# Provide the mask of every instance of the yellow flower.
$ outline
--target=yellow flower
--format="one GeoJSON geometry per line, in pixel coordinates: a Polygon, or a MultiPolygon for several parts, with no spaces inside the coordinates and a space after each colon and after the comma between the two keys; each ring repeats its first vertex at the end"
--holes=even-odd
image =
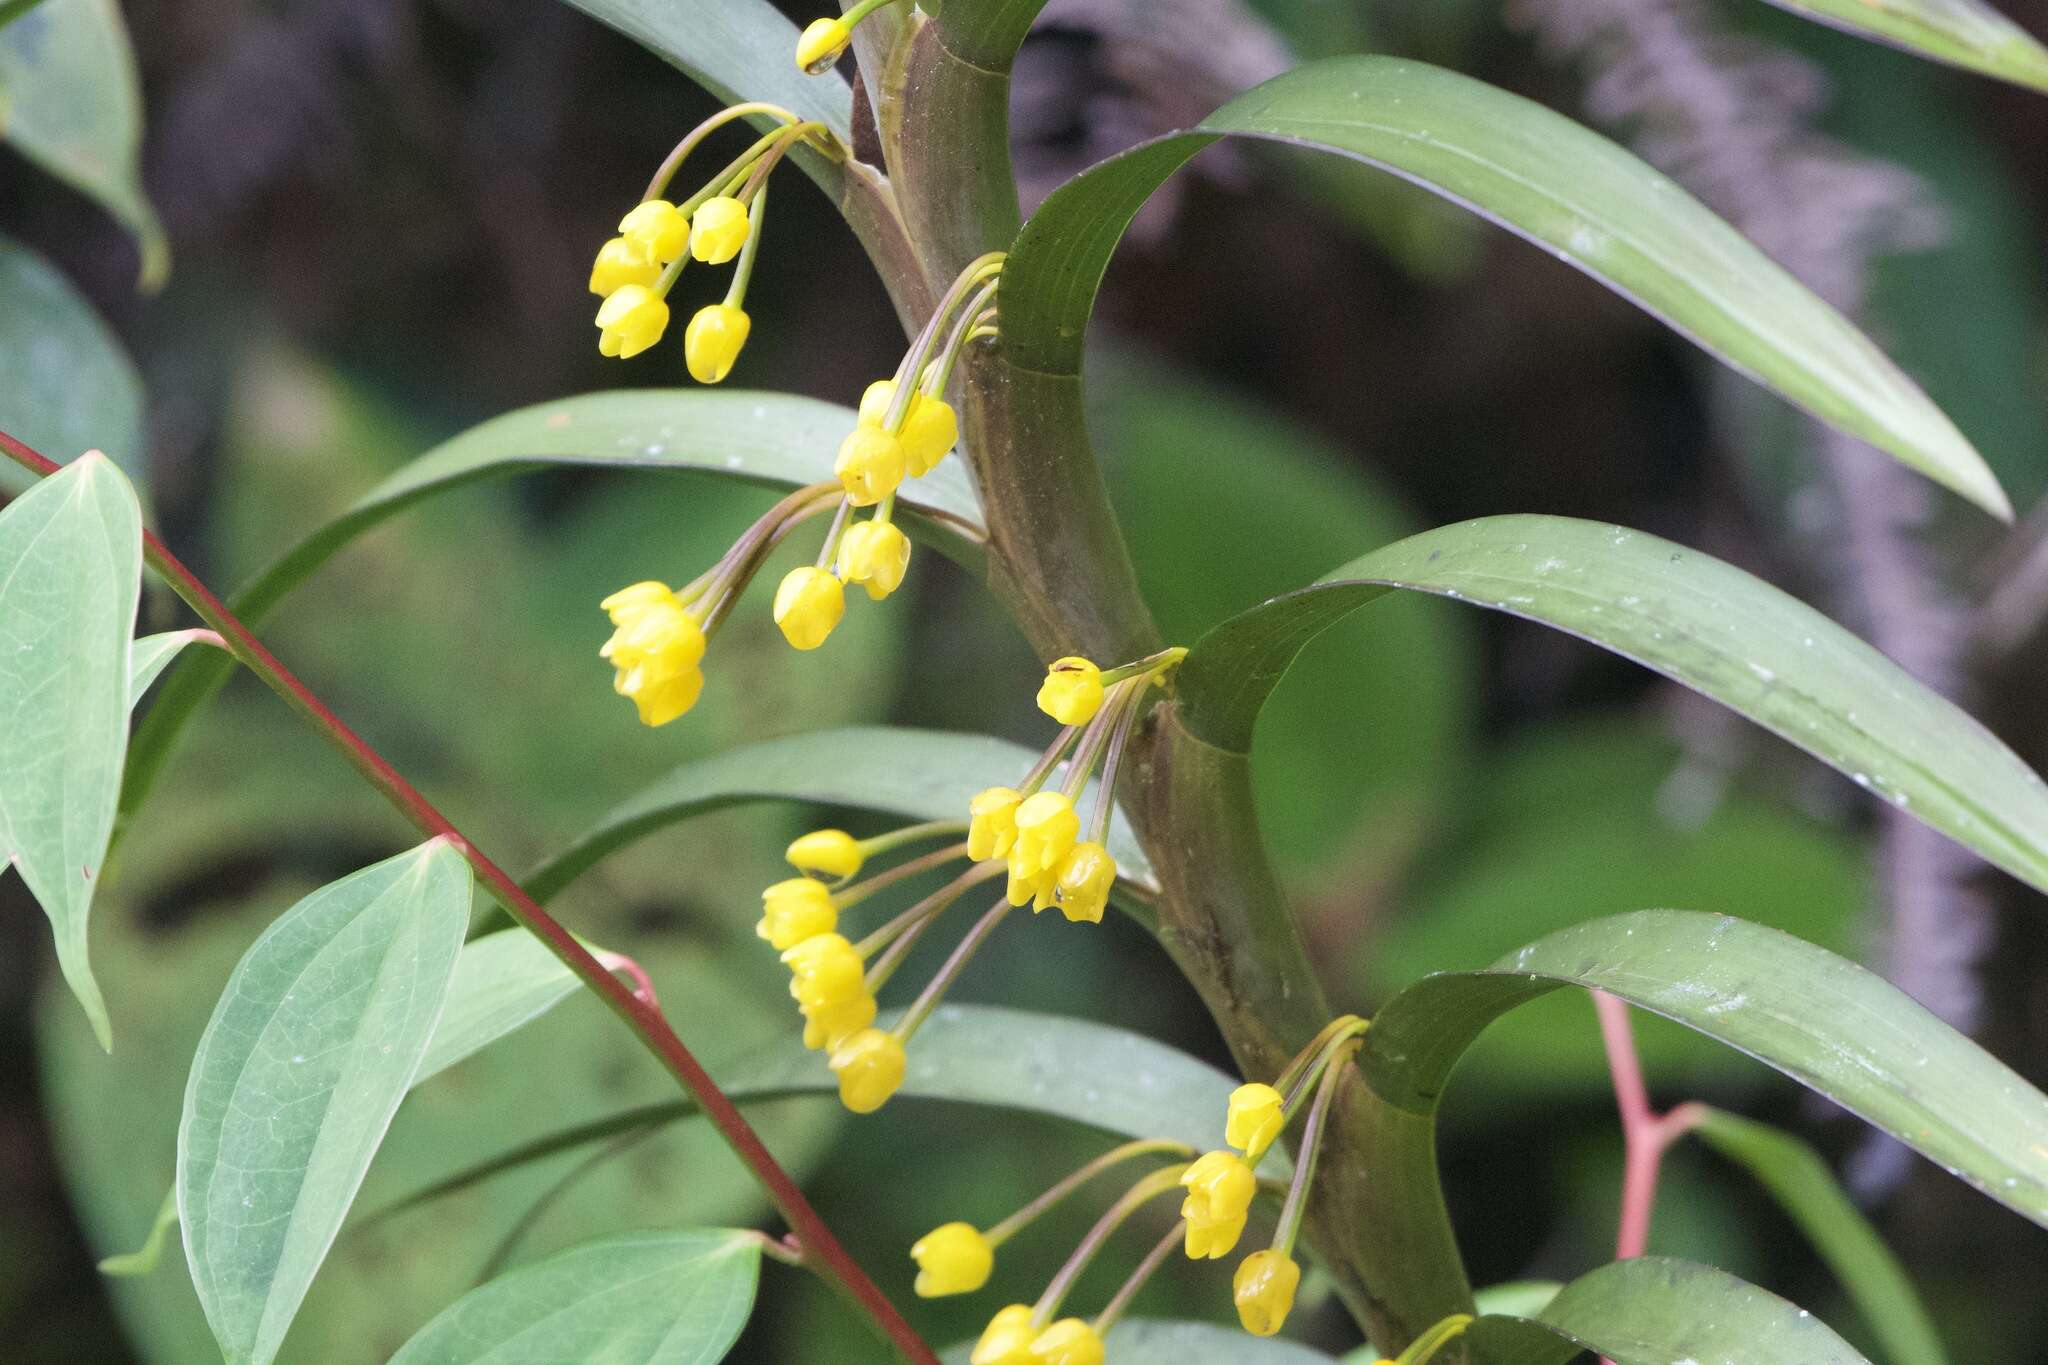
{"type": "Polygon", "coordinates": [[[954,1221],[937,1227],[912,1245],[910,1255],[920,1268],[913,1288],[918,1296],[928,1298],[970,1293],[980,1289],[989,1278],[993,1267],[994,1249],[982,1232],[967,1222],[954,1221]]]}
{"type": "Polygon", "coordinates": [[[805,1020],[803,1043],[807,1049],[833,1051],[850,1037],[871,1025],[877,1015],[877,1004],[872,994],[864,993],[857,998],[837,1004],[817,1006],[799,1006],[805,1020]]]}
{"type": "Polygon", "coordinates": [[[698,208],[690,223],[689,250],[693,259],[706,264],[717,265],[732,260],[743,247],[749,233],[749,214],[747,206],[735,198],[721,195],[711,198],[698,208]]]}
{"type": "Polygon", "coordinates": [[[801,33],[795,52],[796,66],[807,74],[820,75],[832,68],[849,44],[851,35],[850,27],[839,18],[829,17],[812,21],[801,33]]]}
{"type": "Polygon", "coordinates": [[[620,236],[606,241],[597,255],[589,279],[589,291],[603,298],[630,283],[651,288],[659,278],[660,268],[642,244],[635,240],[620,236]]]}
{"type": "Polygon", "coordinates": [[[834,471],[853,506],[868,506],[879,502],[897,488],[907,474],[907,457],[902,442],[896,437],[873,427],[859,426],[844,439],[835,461],[834,471]]]}
{"type": "Polygon", "coordinates": [[[856,1033],[833,1049],[829,1061],[830,1068],[838,1076],[840,1096],[845,1107],[856,1113],[870,1113],[880,1108],[898,1089],[904,1078],[906,1062],[903,1046],[894,1036],[880,1029],[869,1027],[856,1033]]]}
{"type": "Polygon", "coordinates": [[[827,829],[807,833],[791,843],[786,850],[786,860],[800,871],[811,874],[821,874],[841,881],[858,873],[864,862],[864,854],[858,841],[843,830],[827,829]]]}
{"type": "Polygon", "coordinates": [[[1035,1365],[1103,1365],[1104,1349],[1102,1341],[1090,1326],[1079,1318],[1066,1318],[1053,1323],[1037,1336],[1028,1349],[1028,1359],[1035,1365]]]}
{"type": "Polygon", "coordinates": [[[882,600],[901,585],[911,554],[911,545],[906,535],[893,523],[870,520],[855,523],[845,528],[837,551],[837,574],[842,581],[862,583],[871,600],[882,600]]]}
{"type": "Polygon", "coordinates": [[[864,978],[864,962],[849,941],[835,932],[824,932],[804,939],[782,952],[781,959],[792,971],[790,994],[803,1006],[813,1008],[842,1005],[855,1001],[868,994],[864,978]]]}
{"type": "Polygon", "coordinates": [[[834,931],[837,921],[837,909],[829,890],[821,883],[809,877],[797,877],[770,885],[762,894],[764,912],[755,932],[778,951],[785,951],[812,937],[834,931]]]}
{"type": "Polygon", "coordinates": [[[1072,849],[1079,832],[1079,820],[1068,797],[1056,791],[1041,791],[1023,800],[1014,812],[1015,841],[1008,854],[1013,874],[1026,877],[1056,867],[1072,849]]]}
{"type": "Polygon", "coordinates": [[[1270,1248],[1250,1254],[1238,1267],[1233,1280],[1233,1296],[1241,1323],[1248,1332],[1257,1336],[1272,1336],[1280,1330],[1292,1308],[1301,1273],[1299,1265],[1282,1250],[1270,1248]]]}
{"type": "Polygon", "coordinates": [[[1084,725],[1100,708],[1104,693],[1100,670],[1089,660],[1076,656],[1067,656],[1054,661],[1049,667],[1046,679],[1037,695],[1037,704],[1043,712],[1064,725],[1084,725]]]}
{"type": "Polygon", "coordinates": [[[1101,843],[1090,841],[1077,844],[1059,865],[1054,900],[1068,921],[1100,923],[1117,870],[1115,860],[1101,843]]]}
{"type": "Polygon", "coordinates": [[[665,266],[683,255],[690,237],[691,223],[670,201],[650,200],[637,205],[619,222],[619,230],[625,238],[637,244],[656,265],[665,266]]]}
{"type": "Polygon", "coordinates": [[[658,342],[669,321],[669,306],[647,286],[627,283],[606,297],[596,315],[596,324],[601,328],[600,353],[608,357],[631,358],[658,342]]]}
{"type": "Polygon", "coordinates": [[[1223,1257],[1234,1247],[1243,1230],[1249,1206],[1258,1186],[1250,1166],[1233,1152],[1222,1150],[1209,1152],[1191,1164],[1179,1181],[1189,1192],[1180,1211],[1186,1220],[1185,1253],[1194,1259],[1223,1257]]]}
{"type": "Polygon", "coordinates": [[[699,666],[706,647],[701,626],[663,583],[645,580],[606,597],[601,605],[617,628],[598,653],[616,667],[615,691],[634,700],[642,722],[652,727],[665,724],[689,710],[702,690],[703,678],[699,666]]]}
{"type": "Polygon", "coordinates": [[[968,854],[976,862],[1008,854],[1016,838],[1015,814],[1022,800],[1018,791],[1005,787],[991,787],[980,792],[971,799],[969,809],[968,854]]]}
{"type": "Polygon", "coordinates": [[[790,645],[799,650],[810,650],[822,645],[842,618],[844,610],[844,593],[839,580],[824,570],[805,565],[791,571],[778,587],[773,603],[773,617],[790,645]]]}
{"type": "Polygon", "coordinates": [[[1021,906],[1031,902],[1035,913],[1050,907],[1054,902],[1058,879],[1057,868],[1021,873],[1013,860],[1006,885],[1006,896],[1011,906],[1021,906]]]}
{"type": "MultiPolygon", "coordinates": [[[[909,401],[898,436],[905,448],[907,473],[911,476],[921,476],[937,466],[958,440],[958,419],[950,404],[935,396],[917,393],[909,401]]],[[[873,382],[864,392],[859,407],[859,423],[880,431],[895,393],[895,381],[891,379],[873,382]]]]}
{"type": "Polygon", "coordinates": [[[729,373],[749,336],[750,322],[748,314],[738,307],[720,303],[699,308],[686,327],[684,341],[686,365],[693,378],[704,384],[719,384],[729,373]]]}
{"type": "Polygon", "coordinates": [[[970,1355],[970,1365],[1030,1365],[1029,1347],[1040,1331],[1032,1321],[1032,1307],[1022,1304],[1011,1304],[1000,1310],[991,1320],[970,1355]]]}
{"type": "Polygon", "coordinates": [[[1249,1083],[1237,1087],[1229,1097],[1226,1122],[1226,1141],[1243,1152],[1246,1162],[1255,1164],[1284,1128],[1284,1097],[1274,1087],[1261,1083],[1249,1083]]]}

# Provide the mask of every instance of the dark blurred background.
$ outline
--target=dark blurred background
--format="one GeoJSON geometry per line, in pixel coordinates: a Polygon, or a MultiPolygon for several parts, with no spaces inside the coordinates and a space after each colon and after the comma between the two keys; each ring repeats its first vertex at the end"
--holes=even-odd
{"type": "MultiPolygon", "coordinates": [[[[1820,432],[1566,266],[1378,173],[1263,150],[1214,150],[1149,206],[1109,276],[1088,383],[1097,437],[1146,587],[1175,639],[1412,529],[1486,513],[1535,511],[1614,519],[1724,556],[1825,607],[2048,766],[2039,676],[2048,608],[2048,519],[2027,516],[2048,481],[2048,107],[2039,95],[1939,69],[1741,0],[1191,1],[1055,0],[1016,69],[1017,162],[1031,200],[1097,157],[1179,124],[1299,59],[1361,49],[1403,52],[1481,76],[1588,120],[1669,170],[1882,340],[1981,448],[2023,513],[2006,532],[1855,443],[1820,432]]],[[[675,344],[624,365],[597,356],[587,260],[678,135],[714,106],[674,70],[557,0],[135,0],[125,6],[145,93],[144,175],[176,260],[164,292],[138,295],[132,243],[85,198],[0,151],[0,231],[42,252],[109,320],[140,371],[147,407],[134,448],[162,534],[215,586],[231,586],[402,461],[505,409],[603,387],[686,383],[675,344]]],[[[1870,962],[2038,1082],[2048,1079],[2048,906],[1745,724],[1567,637],[1440,602],[1380,604],[1316,642],[1261,727],[1263,814],[1339,1004],[1364,1010],[1424,970],[1476,965],[1569,921],[1653,904],[1725,911],[1779,926],[1870,962]]],[[[767,500],[699,477],[561,475],[472,488],[381,528],[322,571],[267,628],[280,652],[508,866],[536,858],[665,768],[744,738],[872,719],[1044,739],[1029,702],[1035,662],[980,587],[929,553],[888,611],[855,612],[826,665],[782,649],[757,602],[722,637],[706,703],[684,723],[648,733],[607,690],[596,600],[624,581],[694,574],[767,500]]],[[[103,1057],[56,984],[42,918],[16,883],[0,884],[0,1339],[10,1360],[183,1362],[216,1359],[174,1250],[154,1276],[110,1283],[93,1260],[139,1242],[167,1182],[186,1060],[228,969],[262,923],[308,889],[405,843],[396,819],[258,689],[240,679],[207,715],[125,840],[93,933],[119,1042],[103,1057]]],[[[486,1267],[630,1223],[760,1219],[763,1210],[713,1139],[684,1125],[581,1173],[532,1219],[523,1215],[578,1165],[572,1156],[345,1234],[286,1348],[291,1361],[378,1361],[486,1267]]],[[[1611,1246],[1620,1150],[1590,1005],[1555,996],[1501,1024],[1462,1071],[1447,1108],[1443,1163],[1476,1283],[1579,1273],[1611,1246]]],[[[1790,1125],[1825,1148],[1922,1284],[1959,1363],[2048,1362],[2044,1234],[1744,1059],[1647,1020],[1640,1033],[1659,1101],[1703,1097],[1790,1125]]],[[[571,925],[648,963],[685,1038],[717,1061],[787,1029],[777,972],[749,931],[782,842],[820,814],[761,809],[706,816],[615,857],[562,901],[571,925]]],[[[910,1240],[942,1220],[998,1218],[1098,1145],[1052,1122],[907,1102],[856,1124],[822,1101],[764,1106],[766,1133],[891,1293],[908,1297],[910,1240]]],[[[513,1141],[663,1093],[662,1079],[581,999],[432,1084],[408,1104],[358,1206],[370,1210],[513,1141]]],[[[901,353],[884,295],[827,202],[790,175],[768,222],[749,350],[729,383],[851,401],[901,353]]],[[[1102,1018],[1223,1060],[1198,1003],[1140,932],[1119,922],[1092,936],[1018,933],[980,961],[958,996],[1102,1018]]],[[[1753,1278],[1867,1340],[1824,1268],[1755,1188],[1710,1154],[1682,1148],[1671,1161],[1651,1245],[1753,1278]]],[[[872,1343],[810,1282],[771,1266],[740,1360],[860,1362],[872,1343]]],[[[991,1305],[1033,1295],[1085,1221],[1081,1211],[1019,1242],[987,1295],[917,1309],[933,1340],[971,1336],[991,1305]]],[[[1157,1314],[1229,1318],[1225,1276],[1178,1264],[1142,1302],[1157,1314]]],[[[1301,1325],[1333,1352],[1356,1342],[1324,1302],[1301,1325]]],[[[2012,17],[2048,34],[2048,2],[2019,0],[2012,17]]]]}

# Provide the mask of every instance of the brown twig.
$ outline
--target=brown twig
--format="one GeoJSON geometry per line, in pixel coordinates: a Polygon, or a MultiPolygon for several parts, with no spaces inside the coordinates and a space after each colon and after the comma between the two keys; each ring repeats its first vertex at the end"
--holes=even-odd
{"type": "MultiPolygon", "coordinates": [[[[228,650],[335,746],[374,788],[422,833],[447,839],[466,859],[477,876],[510,915],[543,943],[612,1009],[693,1098],[767,1194],[803,1248],[803,1261],[868,1317],[904,1358],[918,1365],[937,1365],[937,1357],[842,1247],[745,1118],[674,1031],[660,1010],[607,969],[494,862],[468,842],[449,820],[307,688],[153,533],[144,531],[145,559],[223,640],[228,650]]],[[[62,468],[6,433],[0,431],[0,450],[40,477],[62,468]]]]}

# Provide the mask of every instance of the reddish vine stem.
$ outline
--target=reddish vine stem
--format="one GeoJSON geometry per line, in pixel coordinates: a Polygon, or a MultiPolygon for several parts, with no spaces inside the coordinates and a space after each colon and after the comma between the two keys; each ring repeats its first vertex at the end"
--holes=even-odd
{"type": "MultiPolygon", "coordinates": [[[[766,1193],[796,1237],[803,1264],[834,1287],[868,1318],[905,1359],[917,1365],[939,1365],[933,1352],[845,1250],[745,1118],[681,1040],[660,1010],[608,970],[502,869],[468,841],[451,822],[299,680],[253,634],[152,532],[143,532],[148,562],[225,642],[228,650],[336,747],[359,773],[421,832],[449,840],[507,912],[541,941],[612,1009],[693,1098],[766,1193]]],[[[62,467],[0,430],[0,450],[39,477],[55,473],[62,467]]]]}
{"type": "Polygon", "coordinates": [[[1599,1019],[1623,1128],[1625,1159],[1622,1199],[1615,1253],[1617,1260],[1644,1255],[1663,1157],[1672,1142],[1699,1124],[1704,1112],[1699,1104],[1683,1104],[1659,1115],[1650,1105],[1626,1003],[1597,989],[1592,994],[1599,1019]]]}

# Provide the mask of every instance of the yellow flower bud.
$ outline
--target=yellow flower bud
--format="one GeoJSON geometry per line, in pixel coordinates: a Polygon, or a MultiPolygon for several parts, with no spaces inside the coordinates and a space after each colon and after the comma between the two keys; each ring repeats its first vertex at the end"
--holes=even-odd
{"type": "Polygon", "coordinates": [[[795,51],[795,61],[798,68],[809,75],[820,75],[830,70],[850,43],[851,30],[844,21],[836,17],[814,19],[801,33],[795,51]]]}
{"type": "Polygon", "coordinates": [[[1002,1309],[993,1317],[970,1354],[970,1365],[1030,1365],[1029,1347],[1040,1331],[1031,1320],[1032,1308],[1023,1304],[1011,1304],[1002,1309]]]}
{"type": "Polygon", "coordinates": [[[864,963],[850,942],[834,931],[809,936],[782,952],[781,959],[792,971],[790,993],[802,1006],[814,1008],[846,1004],[868,994],[864,979],[864,963]]]}
{"type": "Polygon", "coordinates": [[[869,1027],[851,1036],[832,1051],[829,1061],[830,1069],[838,1076],[840,1096],[845,1107],[856,1113],[870,1113],[880,1108],[899,1088],[904,1078],[906,1062],[903,1046],[894,1036],[880,1029],[869,1027]]]}
{"type": "Polygon", "coordinates": [[[1100,708],[1104,693],[1100,670],[1089,660],[1076,656],[1067,656],[1052,662],[1036,699],[1041,711],[1064,725],[1084,725],[1100,708]]]}
{"type": "Polygon", "coordinates": [[[731,261],[743,247],[749,232],[749,212],[747,206],[735,198],[721,195],[711,198],[698,208],[690,223],[688,244],[691,257],[702,263],[716,265],[731,261]]]}
{"type": "Polygon", "coordinates": [[[1079,832],[1079,820],[1068,797],[1058,791],[1041,791],[1022,801],[1015,811],[1015,842],[1008,853],[1013,873],[1026,878],[1056,867],[1072,849],[1079,832]]]}
{"type": "Polygon", "coordinates": [[[1257,1336],[1272,1336],[1280,1330],[1292,1308],[1301,1273],[1299,1265],[1284,1252],[1275,1247],[1250,1254],[1238,1267],[1233,1280],[1233,1296],[1240,1320],[1246,1331],[1257,1336]]]}
{"type": "Polygon", "coordinates": [[[1028,1349],[1028,1359],[1035,1365],[1103,1365],[1105,1352],[1101,1339],[1090,1326],[1079,1318],[1066,1318],[1053,1323],[1037,1336],[1028,1349]]]}
{"type": "Polygon", "coordinates": [[[1189,1191],[1180,1210],[1185,1221],[1185,1254],[1194,1259],[1223,1257],[1234,1247],[1243,1230],[1249,1206],[1258,1186],[1251,1167],[1232,1151],[1222,1150],[1209,1152],[1191,1164],[1179,1181],[1189,1191]]]}
{"type": "Polygon", "coordinates": [[[1077,844],[1059,865],[1054,901],[1070,922],[1100,923],[1117,870],[1115,860],[1101,843],[1090,841],[1077,844]]]}
{"type": "Polygon", "coordinates": [[[684,341],[686,364],[691,376],[701,383],[714,384],[721,382],[729,373],[749,336],[750,322],[748,314],[738,307],[720,303],[699,308],[686,327],[684,341]]]}
{"type": "Polygon", "coordinates": [[[829,891],[823,884],[808,877],[798,877],[772,884],[762,894],[764,912],[755,932],[778,951],[785,951],[814,936],[833,932],[837,922],[837,907],[829,891]]]}
{"type": "Polygon", "coordinates": [[[589,290],[602,298],[629,284],[652,287],[659,278],[660,268],[642,244],[635,240],[620,236],[606,241],[597,255],[589,279],[589,290]]]}
{"type": "Polygon", "coordinates": [[[928,473],[939,464],[955,445],[958,434],[957,416],[951,406],[942,399],[920,394],[911,406],[899,435],[905,447],[909,473],[913,478],[928,473]]]}
{"type": "Polygon", "coordinates": [[[857,424],[878,429],[882,428],[887,411],[894,396],[895,384],[893,378],[873,381],[864,391],[858,407],[857,424]]]}
{"type": "Polygon", "coordinates": [[[1284,1128],[1284,1097],[1274,1087],[1261,1083],[1249,1083],[1237,1087],[1229,1097],[1226,1122],[1226,1141],[1243,1152],[1246,1162],[1255,1164],[1284,1128]]]}
{"type": "Polygon", "coordinates": [[[858,841],[843,830],[828,829],[810,832],[789,844],[785,855],[788,862],[802,872],[844,880],[858,873],[864,862],[864,854],[858,841]]]}
{"type": "Polygon", "coordinates": [[[616,667],[615,692],[634,701],[644,725],[664,725],[687,711],[697,700],[704,680],[698,666],[706,646],[700,623],[682,605],[666,585],[647,580],[608,596],[601,605],[617,628],[598,653],[616,667]]]}
{"type": "Polygon", "coordinates": [[[850,1037],[871,1025],[877,1015],[877,1003],[872,994],[864,993],[857,998],[836,1004],[819,1006],[799,1006],[805,1021],[803,1045],[813,1050],[835,1050],[850,1037]]]}
{"type": "Polygon", "coordinates": [[[869,520],[845,527],[837,552],[837,574],[842,581],[862,583],[871,600],[882,600],[901,585],[911,554],[911,545],[906,535],[894,523],[869,520]]]}
{"type": "Polygon", "coordinates": [[[619,230],[624,237],[640,246],[649,259],[659,266],[665,266],[682,256],[689,240],[691,226],[688,218],[666,200],[650,200],[637,205],[619,222],[619,230]]]}
{"type": "Polygon", "coordinates": [[[910,1255],[920,1268],[913,1288],[918,1296],[929,1298],[971,1293],[981,1288],[991,1275],[995,1251],[982,1231],[965,1222],[954,1221],[934,1229],[912,1245],[910,1255]]]}
{"type": "Polygon", "coordinates": [[[778,587],[773,604],[773,617],[790,645],[799,650],[810,650],[822,645],[842,618],[844,610],[844,593],[839,580],[829,573],[811,565],[791,570],[778,587]]]}
{"type": "Polygon", "coordinates": [[[901,440],[873,427],[858,426],[844,440],[836,458],[834,470],[853,506],[868,506],[879,502],[899,486],[907,472],[907,458],[901,440]]]}
{"type": "Polygon", "coordinates": [[[597,313],[596,324],[601,328],[600,353],[607,357],[631,358],[655,344],[666,330],[670,311],[664,300],[643,285],[627,284],[607,296],[597,313]]]}
{"type": "Polygon", "coordinates": [[[1033,905],[1034,913],[1050,907],[1054,902],[1058,876],[1056,868],[1033,872],[1020,872],[1013,860],[1009,871],[1005,895],[1012,906],[1022,906],[1028,902],[1033,905]]]}
{"type": "Polygon", "coordinates": [[[1018,791],[1005,787],[991,787],[980,792],[970,800],[969,811],[968,852],[970,858],[978,862],[989,858],[1007,856],[1016,838],[1015,814],[1022,800],[1018,791]]]}

